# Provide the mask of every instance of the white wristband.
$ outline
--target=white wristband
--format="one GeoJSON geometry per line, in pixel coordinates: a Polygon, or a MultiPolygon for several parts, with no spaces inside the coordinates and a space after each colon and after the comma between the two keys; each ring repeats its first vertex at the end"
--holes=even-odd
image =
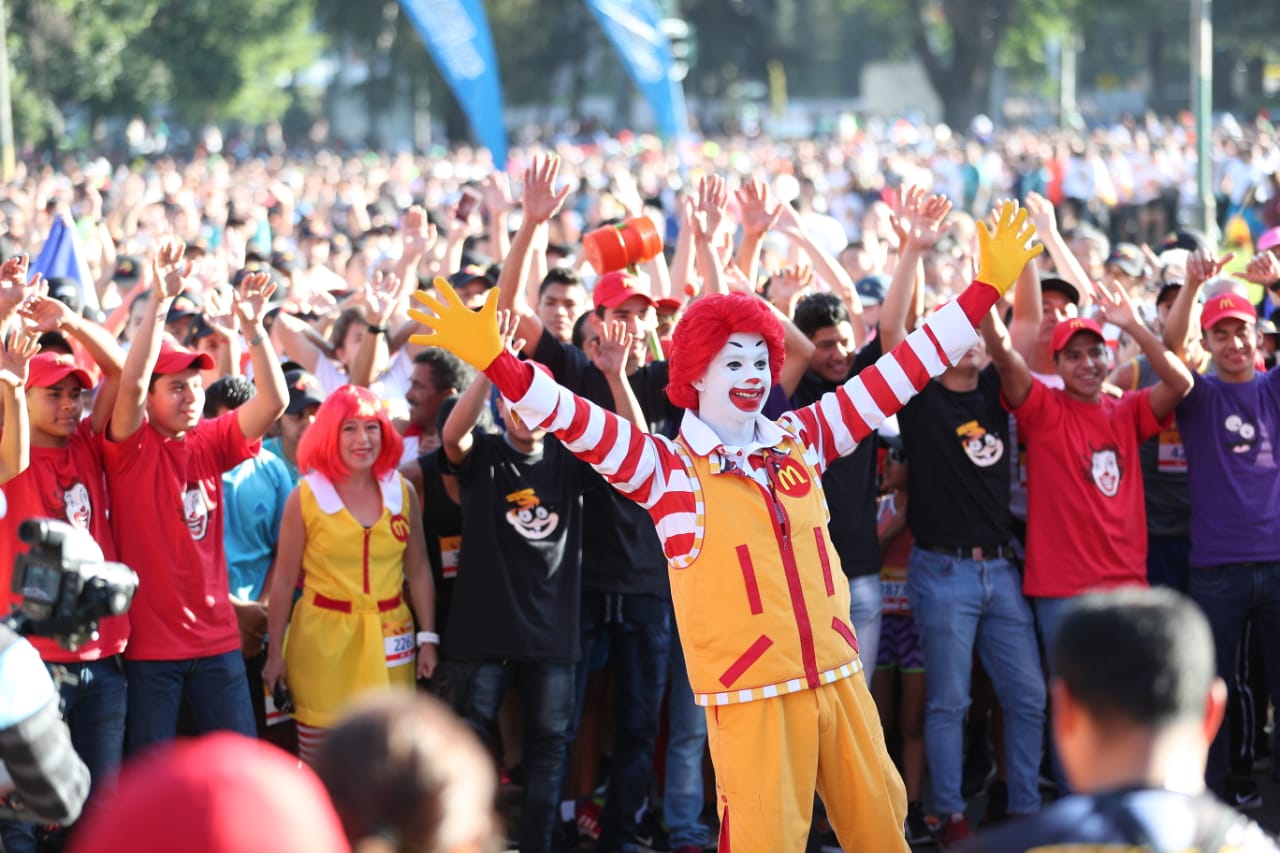
{"type": "Polygon", "coordinates": [[[416,633],[416,642],[419,646],[427,643],[435,645],[439,645],[440,641],[440,637],[436,632],[426,631],[416,633]]]}

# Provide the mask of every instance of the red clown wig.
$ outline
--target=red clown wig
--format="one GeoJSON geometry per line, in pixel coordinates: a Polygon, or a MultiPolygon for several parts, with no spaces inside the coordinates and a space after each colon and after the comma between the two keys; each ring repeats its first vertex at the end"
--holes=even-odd
{"type": "Polygon", "coordinates": [[[350,385],[345,385],[332,392],[319,408],[313,423],[304,434],[298,445],[297,458],[298,470],[304,474],[315,470],[334,483],[345,479],[350,472],[340,458],[339,439],[343,422],[352,418],[377,421],[380,425],[381,448],[373,467],[374,476],[380,478],[396,468],[403,450],[403,440],[394,428],[381,400],[367,388],[350,385]]]}
{"type": "Polygon", "coordinates": [[[712,294],[697,300],[689,307],[677,325],[673,337],[672,355],[669,360],[669,383],[666,390],[669,400],[679,407],[696,410],[698,406],[698,395],[692,384],[703,377],[713,357],[722,350],[733,333],[760,334],[766,342],[770,363],[771,383],[777,384],[785,355],[783,330],[780,322],[767,305],[757,297],[741,292],[728,294],[712,294]]]}

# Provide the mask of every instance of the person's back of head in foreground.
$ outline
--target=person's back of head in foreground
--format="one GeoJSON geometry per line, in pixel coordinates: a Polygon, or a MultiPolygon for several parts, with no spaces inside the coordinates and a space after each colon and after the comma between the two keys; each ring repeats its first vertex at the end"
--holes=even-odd
{"type": "Polygon", "coordinates": [[[313,764],[331,797],[353,849],[360,853],[486,853],[499,849],[498,824],[494,809],[497,781],[491,760],[471,731],[440,702],[422,694],[398,692],[361,702],[324,740],[313,764]]]}
{"type": "Polygon", "coordinates": [[[1032,817],[991,828],[960,848],[965,853],[1009,853],[1013,851],[1086,849],[1240,851],[1276,853],[1277,847],[1256,824],[1230,810],[1205,791],[1204,774],[1209,747],[1224,716],[1227,694],[1225,684],[1216,676],[1214,645],[1206,618],[1191,600],[1169,588],[1123,590],[1082,596],[1066,612],[1050,653],[1052,660],[1053,735],[1066,774],[1075,792],[1032,817]]]}
{"type": "Polygon", "coordinates": [[[1087,793],[1134,786],[1161,787],[1192,794],[1201,792],[1207,752],[1225,712],[1227,687],[1216,677],[1213,641],[1206,618],[1191,600],[1171,590],[1158,588],[1126,590],[1083,596],[1065,618],[1050,652],[1056,676],[1052,684],[1053,732],[1067,776],[1075,790],[1087,793]]]}
{"type": "Polygon", "coordinates": [[[348,853],[350,848],[322,785],[312,771],[275,746],[228,731],[159,746],[126,764],[114,791],[105,794],[102,800],[76,828],[69,853],[241,853],[257,850],[279,853],[348,853]]]}

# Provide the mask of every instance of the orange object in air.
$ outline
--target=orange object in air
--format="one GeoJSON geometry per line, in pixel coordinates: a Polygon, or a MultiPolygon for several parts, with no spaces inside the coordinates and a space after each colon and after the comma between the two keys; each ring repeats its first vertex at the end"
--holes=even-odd
{"type": "Polygon", "coordinates": [[[583,250],[585,259],[597,273],[601,274],[638,265],[657,256],[663,250],[663,240],[650,218],[642,216],[626,220],[622,224],[606,226],[592,231],[583,237],[583,250]]]}

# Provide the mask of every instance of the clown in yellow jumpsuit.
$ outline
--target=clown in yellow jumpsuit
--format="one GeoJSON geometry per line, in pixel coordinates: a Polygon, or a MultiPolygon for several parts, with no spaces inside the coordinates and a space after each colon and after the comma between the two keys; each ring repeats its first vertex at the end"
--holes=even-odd
{"type": "Polygon", "coordinates": [[[573,394],[503,349],[496,327],[494,298],[477,314],[466,309],[442,279],[435,282],[441,298],[416,294],[429,311],[410,312],[434,333],[416,335],[415,342],[448,348],[487,373],[529,427],[546,427],[625,495],[648,509],[668,557],[675,613],[695,700],[706,708],[710,749],[716,770],[723,853],[798,851],[805,847],[815,790],[821,795],[836,834],[845,850],[904,851],[905,794],[903,783],[887,755],[876,711],[861,672],[857,640],[849,621],[849,591],[826,529],[827,514],[820,476],[832,460],[850,451],[930,380],[962,357],[978,340],[973,328],[1039,250],[1025,213],[1006,204],[992,234],[983,224],[979,279],[874,365],[810,406],[771,421],[759,414],[782,359],[782,331],[775,317],[751,294],[712,295],[693,302],[675,331],[668,396],[687,410],[676,440],[640,433],[629,422],[573,394]]]}

